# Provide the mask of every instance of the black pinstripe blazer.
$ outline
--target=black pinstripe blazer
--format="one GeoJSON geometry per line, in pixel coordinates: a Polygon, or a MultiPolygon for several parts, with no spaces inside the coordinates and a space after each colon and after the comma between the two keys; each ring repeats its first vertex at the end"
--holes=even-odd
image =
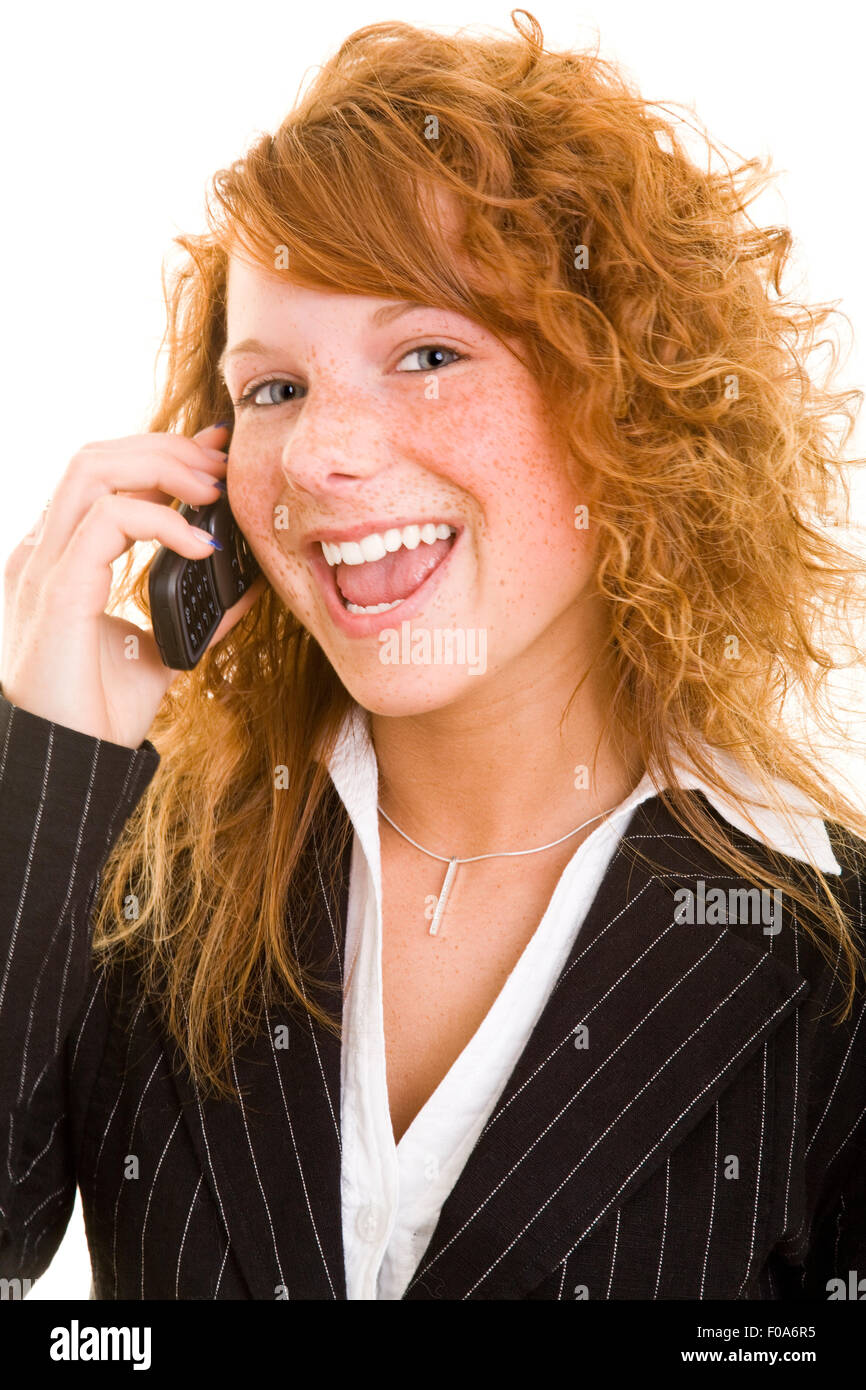
{"type": "MultiPolygon", "coordinates": [[[[747,887],[680,828],[659,796],[636,808],[541,1017],[442,1211],[437,1227],[406,1292],[406,1299],[827,1299],[830,1279],[866,1278],[866,1001],[860,989],[850,1020],[834,1030],[825,1014],[841,997],[839,983],[786,904],[776,936],[751,925],[687,926],[673,920],[677,886],[747,887]],[[660,866],[653,872],[631,852],[637,844],[660,866]]],[[[90,917],[104,859],[157,767],[158,755],[148,742],[135,751],[99,741],[14,708],[0,695],[0,1276],[35,1278],[45,1270],[66,1228],[78,1184],[82,1194],[96,1299],[346,1299],[340,1207],[340,1042],[297,1010],[269,1007],[268,1028],[233,1056],[241,1102],[202,1100],[164,1038],[129,969],[96,974],[89,958],[90,917]],[[274,1026],[288,1024],[289,1048],[274,1047],[274,1026]]],[[[341,892],[327,902],[314,841],[306,857],[323,959],[330,948],[332,983],[339,984],[350,858],[341,865],[341,892]]],[[[863,870],[845,870],[843,886],[854,924],[863,932],[863,870]]],[[[761,848],[709,809],[731,840],[760,854],[761,848]]],[[[866,845],[829,824],[833,847],[866,845]]]]}

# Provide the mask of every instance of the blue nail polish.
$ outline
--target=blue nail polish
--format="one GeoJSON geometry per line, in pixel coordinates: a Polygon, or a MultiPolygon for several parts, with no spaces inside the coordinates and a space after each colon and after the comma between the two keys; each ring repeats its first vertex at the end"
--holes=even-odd
{"type": "Polygon", "coordinates": [[[231,425],[231,421],[226,420],[218,422],[212,427],[216,428],[229,428],[231,425]]]}
{"type": "Polygon", "coordinates": [[[227,485],[225,481],[220,479],[214,478],[213,480],[213,485],[220,490],[223,494],[227,494],[227,485]]]}
{"type": "Polygon", "coordinates": [[[213,547],[219,550],[223,550],[223,544],[213,537],[209,537],[209,544],[213,547]]]}

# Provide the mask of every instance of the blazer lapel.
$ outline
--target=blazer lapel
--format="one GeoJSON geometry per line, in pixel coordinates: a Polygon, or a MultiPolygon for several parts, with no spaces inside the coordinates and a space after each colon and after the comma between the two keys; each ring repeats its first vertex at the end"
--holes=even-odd
{"type": "Polygon", "coordinates": [[[410,1299],[516,1299],[541,1283],[600,1221],[650,1177],[808,990],[808,981],[768,952],[771,940],[756,924],[754,944],[722,926],[675,923],[675,889],[703,878],[707,887],[749,887],[687,835],[658,796],[639,805],[609,866],[557,984],[489,1120],[445,1204],[429,1245],[403,1297],[410,1299]],[[633,842],[663,868],[656,874],[631,852],[633,842]]]}
{"type": "MultiPolygon", "coordinates": [[[[675,890],[703,878],[707,889],[749,887],[686,834],[658,796],[639,805],[600,885],[562,973],[501,1096],[445,1204],[427,1249],[404,1295],[405,1299],[521,1299],[548,1276],[580,1240],[654,1173],[755,1052],[808,992],[808,982],[770,952],[757,926],[754,944],[721,926],[675,923],[675,890]],[[660,866],[654,871],[632,853],[633,842],[660,866]]],[[[267,1027],[234,1054],[234,1075],[245,1102],[200,1101],[185,1070],[173,1077],[189,1132],[251,1296],[258,1299],[346,1299],[341,1217],[340,1041],[300,1011],[270,1009],[267,1027]]],[[[352,840],[348,841],[332,895],[325,896],[325,859],[312,848],[309,884],[315,907],[311,933],[319,960],[333,946],[320,1000],[333,1016],[341,1018],[341,974],[352,840]]],[[[346,817],[336,792],[331,789],[326,814],[346,817]]]]}
{"type": "MultiPolygon", "coordinates": [[[[297,1007],[269,1007],[267,1022],[253,1040],[233,1052],[233,1077],[244,1101],[200,1100],[185,1069],[173,1077],[188,1128],[215,1202],[228,1232],[230,1248],[255,1299],[346,1299],[341,1217],[340,1040],[297,1007]]],[[[339,866],[335,893],[325,898],[326,866],[317,838],[305,856],[304,882],[314,913],[308,933],[322,986],[316,992],[319,1001],[334,1019],[342,1016],[342,955],[349,882],[351,840],[339,866]]],[[[322,818],[343,811],[335,790],[330,786],[322,818]]],[[[294,939],[294,926],[287,913],[287,928],[294,939]]]]}

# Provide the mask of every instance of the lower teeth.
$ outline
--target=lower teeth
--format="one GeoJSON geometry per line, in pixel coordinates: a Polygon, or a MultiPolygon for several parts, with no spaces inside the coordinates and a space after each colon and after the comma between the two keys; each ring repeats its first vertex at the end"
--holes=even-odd
{"type": "Polygon", "coordinates": [[[347,610],[356,614],[377,614],[394,608],[404,601],[399,599],[389,603],[383,603],[366,607],[357,605],[352,603],[344,599],[344,605],[347,610]]]}

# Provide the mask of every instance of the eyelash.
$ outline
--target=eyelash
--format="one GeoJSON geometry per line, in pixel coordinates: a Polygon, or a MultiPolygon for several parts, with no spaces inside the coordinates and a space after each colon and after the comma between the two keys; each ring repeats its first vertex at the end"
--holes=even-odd
{"type": "MultiPolygon", "coordinates": [[[[243,394],[232,402],[236,409],[252,408],[257,410],[272,409],[278,404],[295,404],[293,400],[266,405],[256,404],[252,398],[265,386],[272,384],[285,384],[295,387],[296,383],[281,377],[265,377],[251,384],[243,394]]],[[[466,360],[466,355],[459,352],[455,349],[439,343],[427,343],[406,351],[402,357],[430,349],[441,350],[451,354],[456,362],[466,360]]],[[[442,363],[437,367],[426,369],[437,371],[455,363],[442,363]]]]}

